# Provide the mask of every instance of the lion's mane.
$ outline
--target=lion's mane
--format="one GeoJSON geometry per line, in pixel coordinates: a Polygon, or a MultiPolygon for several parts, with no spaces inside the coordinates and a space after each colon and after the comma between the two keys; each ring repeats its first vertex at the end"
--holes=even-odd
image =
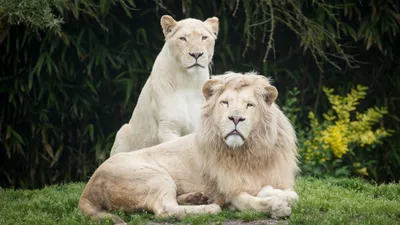
{"type": "Polygon", "coordinates": [[[246,76],[249,75],[257,75],[254,73],[239,74],[228,71],[225,75],[215,76],[213,78],[221,81],[212,87],[213,94],[207,102],[203,105],[200,129],[196,138],[197,146],[199,149],[200,159],[204,161],[202,170],[205,176],[211,181],[210,192],[217,192],[229,199],[230,196],[242,190],[242,187],[251,186],[255,187],[246,191],[254,195],[265,185],[271,185],[276,188],[285,189],[294,187],[294,177],[298,170],[297,162],[296,143],[296,136],[292,125],[275,103],[268,105],[266,101],[268,97],[265,91],[265,87],[271,85],[270,80],[263,76],[246,76]],[[226,145],[213,117],[214,110],[217,110],[216,102],[220,94],[228,88],[239,89],[246,86],[252,87],[259,100],[258,105],[263,117],[258,125],[254,127],[248,139],[245,144],[237,149],[231,149],[226,145]],[[269,182],[263,183],[258,183],[260,180],[269,182]]]}

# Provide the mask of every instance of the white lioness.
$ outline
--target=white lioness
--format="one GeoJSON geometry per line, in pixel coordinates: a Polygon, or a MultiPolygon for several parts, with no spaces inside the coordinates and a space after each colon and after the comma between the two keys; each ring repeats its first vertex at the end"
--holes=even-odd
{"type": "Polygon", "coordinates": [[[295,174],[298,170],[296,154],[296,138],[294,130],[289,121],[274,102],[278,94],[276,90],[265,77],[251,73],[245,75],[230,72],[226,75],[217,76],[203,84],[203,93],[206,99],[202,109],[199,132],[172,141],[138,151],[117,154],[106,161],[96,170],[84,190],[79,202],[80,209],[88,216],[95,218],[111,217],[116,223],[123,222],[119,217],[106,212],[106,210],[119,209],[130,212],[140,209],[150,210],[159,216],[173,216],[182,217],[188,214],[217,213],[221,210],[220,206],[227,206],[239,210],[254,210],[267,213],[276,218],[289,216],[291,212],[291,204],[299,198],[293,190],[295,174]],[[198,204],[205,200],[198,198],[200,192],[212,200],[214,204],[194,205],[186,205],[191,203],[198,204]]]}
{"type": "Polygon", "coordinates": [[[194,132],[200,116],[200,109],[203,99],[201,91],[202,86],[209,78],[209,65],[212,60],[219,24],[218,18],[214,17],[208,19],[204,22],[196,19],[186,19],[176,22],[172,17],[164,15],[161,19],[161,24],[166,41],[153,66],[152,72],[144,86],[139,97],[131,118],[128,124],[123,125],[117,133],[110,155],[113,155],[119,152],[125,152],[152,146],[161,143],[174,140],[180,137],[194,132]]]}

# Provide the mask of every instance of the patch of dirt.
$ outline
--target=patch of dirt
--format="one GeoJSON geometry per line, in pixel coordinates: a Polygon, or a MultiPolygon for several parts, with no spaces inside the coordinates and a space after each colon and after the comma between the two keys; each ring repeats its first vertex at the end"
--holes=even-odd
{"type": "MultiPolygon", "coordinates": [[[[212,223],[212,225],[218,224],[227,225],[273,225],[277,223],[278,221],[279,220],[269,219],[262,219],[264,220],[259,220],[244,222],[246,221],[236,220],[231,220],[225,221],[221,223],[212,223]]],[[[161,223],[149,222],[148,225],[173,225],[170,223],[161,223]]],[[[285,221],[279,221],[284,223],[282,224],[287,224],[287,222],[285,221]]]]}
{"type": "MultiPolygon", "coordinates": [[[[236,220],[232,220],[226,221],[221,224],[226,225],[273,225],[277,223],[279,221],[272,219],[265,219],[263,220],[258,220],[245,222],[245,221],[236,220]]],[[[285,225],[288,222],[284,222],[285,225]]]]}

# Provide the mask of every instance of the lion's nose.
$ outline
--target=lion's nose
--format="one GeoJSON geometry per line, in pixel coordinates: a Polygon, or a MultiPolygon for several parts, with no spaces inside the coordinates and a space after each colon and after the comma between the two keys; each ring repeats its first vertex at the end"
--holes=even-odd
{"type": "Polygon", "coordinates": [[[205,53],[199,52],[195,53],[190,53],[188,54],[196,59],[196,60],[204,54],[205,53]]]}
{"type": "Polygon", "coordinates": [[[245,121],[245,118],[244,118],[240,116],[229,116],[228,119],[233,121],[233,122],[236,126],[239,122],[244,121],[245,121]]]}

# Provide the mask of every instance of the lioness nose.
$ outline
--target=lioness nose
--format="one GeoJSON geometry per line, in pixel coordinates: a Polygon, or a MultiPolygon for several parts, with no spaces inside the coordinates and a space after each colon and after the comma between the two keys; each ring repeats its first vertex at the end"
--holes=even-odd
{"type": "Polygon", "coordinates": [[[196,53],[189,53],[189,55],[195,58],[196,59],[197,59],[203,55],[203,53],[202,52],[198,52],[196,53]]]}
{"type": "Polygon", "coordinates": [[[229,116],[228,119],[233,121],[236,126],[239,122],[244,121],[245,121],[245,118],[244,118],[240,116],[229,116]]]}

